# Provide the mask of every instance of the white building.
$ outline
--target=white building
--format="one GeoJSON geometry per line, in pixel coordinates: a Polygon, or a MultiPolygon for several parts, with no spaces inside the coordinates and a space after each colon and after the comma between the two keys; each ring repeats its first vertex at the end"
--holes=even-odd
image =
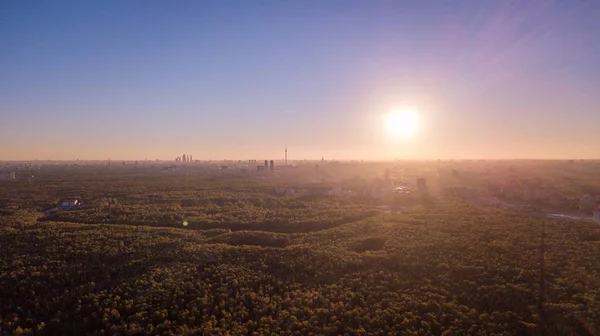
{"type": "Polygon", "coordinates": [[[306,194],[308,195],[315,196],[319,196],[332,195],[332,191],[329,187],[323,186],[319,186],[321,187],[313,187],[307,188],[306,194]]]}
{"type": "Polygon", "coordinates": [[[291,195],[295,194],[295,189],[291,188],[287,188],[279,187],[275,189],[276,194],[281,195],[291,195]]]}
{"type": "Polygon", "coordinates": [[[15,180],[16,178],[16,173],[14,172],[0,172],[0,180],[15,180]]]}
{"type": "Polygon", "coordinates": [[[77,199],[64,199],[66,200],[61,200],[59,207],[65,209],[66,209],[78,206],[81,204],[79,200],[77,199]]]}
{"type": "Polygon", "coordinates": [[[331,187],[332,194],[336,195],[340,195],[342,192],[342,184],[340,183],[333,183],[331,187]]]}

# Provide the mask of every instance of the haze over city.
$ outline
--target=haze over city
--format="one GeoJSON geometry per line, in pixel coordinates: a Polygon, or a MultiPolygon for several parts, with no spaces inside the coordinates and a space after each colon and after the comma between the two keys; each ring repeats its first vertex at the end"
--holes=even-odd
{"type": "Polygon", "coordinates": [[[142,1],[30,1],[2,1],[0,8],[0,121],[0,160],[37,160],[171,159],[183,153],[193,153],[195,159],[282,158],[287,143],[291,159],[426,159],[597,158],[600,151],[600,134],[598,130],[600,97],[593,95],[600,91],[600,3],[593,1],[427,1],[417,4],[409,1],[187,2],[142,1]],[[386,117],[393,111],[416,116],[413,126],[406,128],[406,119],[394,128],[386,117]]]}
{"type": "Polygon", "coordinates": [[[0,335],[358,335],[567,335],[600,336],[600,0],[304,0],[300,1],[128,0],[0,1],[0,335]]]}

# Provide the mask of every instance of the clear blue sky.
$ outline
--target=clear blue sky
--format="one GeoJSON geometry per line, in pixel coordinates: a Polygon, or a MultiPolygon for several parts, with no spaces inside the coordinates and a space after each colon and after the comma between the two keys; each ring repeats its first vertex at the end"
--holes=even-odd
{"type": "Polygon", "coordinates": [[[0,8],[0,159],[155,159],[168,159],[186,153],[202,159],[283,158],[283,144],[288,143],[291,158],[385,159],[396,158],[589,158],[600,157],[600,6],[599,1],[451,1],[59,1],[24,1],[2,0],[0,8]],[[392,107],[407,103],[419,107],[422,128],[412,139],[393,143],[382,131],[380,116],[392,107]]]}

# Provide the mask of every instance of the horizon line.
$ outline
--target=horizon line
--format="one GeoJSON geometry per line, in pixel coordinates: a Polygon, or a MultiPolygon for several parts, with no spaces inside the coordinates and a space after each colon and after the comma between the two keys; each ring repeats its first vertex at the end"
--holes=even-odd
{"type": "MultiPolygon", "coordinates": [[[[364,162],[388,162],[411,161],[415,162],[444,161],[599,161],[600,158],[446,158],[410,159],[406,158],[400,159],[338,159],[332,158],[330,159],[324,159],[324,161],[351,162],[361,161],[364,162]]],[[[7,162],[104,162],[108,163],[109,159],[0,159],[0,163],[7,162]]],[[[173,159],[112,159],[111,157],[110,162],[177,162],[173,159]]],[[[194,159],[194,162],[227,162],[244,163],[252,159],[230,159],[194,159]]],[[[321,158],[294,159],[290,160],[288,157],[287,162],[322,161],[321,158]]],[[[258,163],[268,159],[255,159],[258,163]]],[[[285,161],[285,159],[273,159],[273,161],[285,161]]]]}

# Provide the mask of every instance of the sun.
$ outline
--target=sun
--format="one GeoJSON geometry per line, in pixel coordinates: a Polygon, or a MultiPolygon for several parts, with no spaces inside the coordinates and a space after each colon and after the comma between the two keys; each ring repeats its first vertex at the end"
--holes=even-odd
{"type": "Polygon", "coordinates": [[[387,114],[384,118],[385,125],[386,129],[391,137],[395,139],[405,139],[413,137],[418,130],[420,125],[419,119],[419,115],[415,109],[404,109],[402,110],[394,110],[387,114]]]}

